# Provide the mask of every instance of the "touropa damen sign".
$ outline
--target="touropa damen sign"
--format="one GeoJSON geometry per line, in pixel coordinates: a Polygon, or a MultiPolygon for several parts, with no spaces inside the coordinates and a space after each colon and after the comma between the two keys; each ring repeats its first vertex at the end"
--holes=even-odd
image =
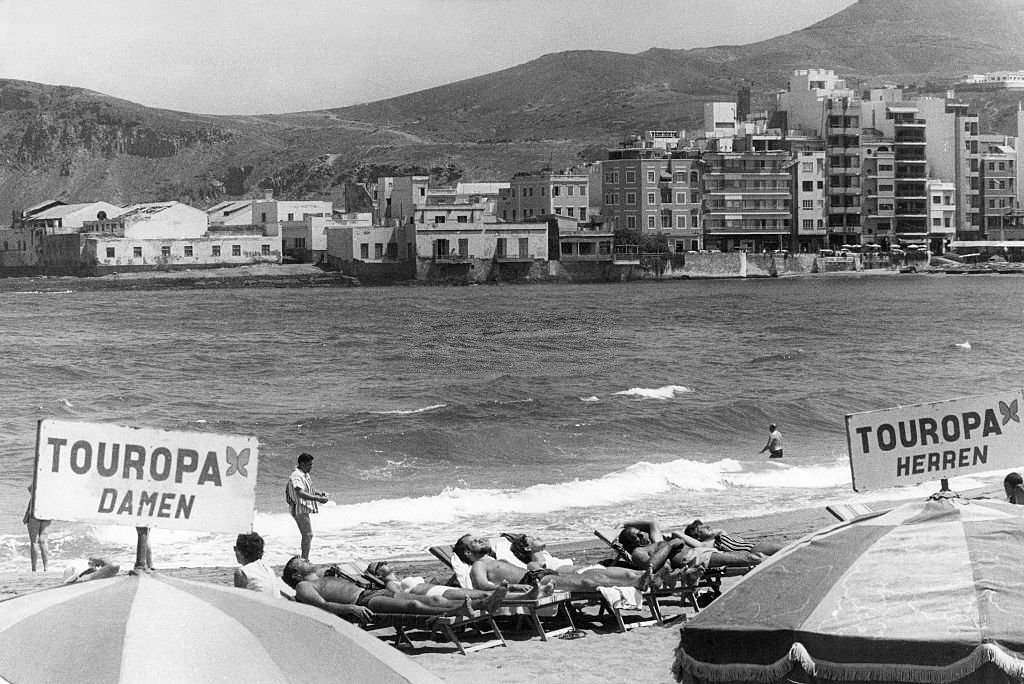
{"type": "Polygon", "coordinates": [[[1018,390],[846,415],[847,436],[854,491],[859,491],[920,483],[990,470],[1019,468],[1024,460],[1024,426],[1021,419],[1024,391],[1018,390]]]}
{"type": "Polygon", "coordinates": [[[116,425],[43,419],[39,421],[37,434],[35,514],[37,518],[231,533],[252,529],[258,458],[258,442],[255,437],[139,428],[116,425]]]}

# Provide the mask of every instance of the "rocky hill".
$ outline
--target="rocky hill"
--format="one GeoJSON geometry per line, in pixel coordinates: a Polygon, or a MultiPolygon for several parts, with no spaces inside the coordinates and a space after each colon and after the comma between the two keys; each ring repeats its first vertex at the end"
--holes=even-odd
{"type": "MultiPolygon", "coordinates": [[[[755,44],[686,50],[655,49],[634,55],[595,51],[558,52],[506,70],[378,102],[338,109],[267,116],[214,116],[154,109],[83,89],[0,79],[0,215],[52,196],[72,202],[99,198],[118,203],[175,198],[203,206],[225,198],[251,195],[261,186],[273,186],[279,197],[320,197],[358,204],[350,184],[384,173],[431,172],[440,177],[480,180],[510,177],[514,172],[599,158],[603,150],[629,134],[649,128],[693,128],[700,125],[704,101],[734,98],[738,86],[751,86],[754,109],[770,109],[793,68],[831,68],[855,84],[888,79],[938,94],[965,73],[1024,68],[1024,4],[1019,0],[860,0],[843,11],[802,30],[755,44]]],[[[1010,133],[1019,94],[963,94],[978,106],[984,129],[1010,133]]]]}

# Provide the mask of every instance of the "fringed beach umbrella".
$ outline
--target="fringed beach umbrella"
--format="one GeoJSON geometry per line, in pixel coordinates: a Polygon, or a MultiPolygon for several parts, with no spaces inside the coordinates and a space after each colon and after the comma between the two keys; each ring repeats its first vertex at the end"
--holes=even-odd
{"type": "Polygon", "coordinates": [[[111,578],[61,586],[19,596],[0,602],[0,680],[10,682],[73,682],[80,683],[159,682],[441,682],[403,654],[361,630],[319,609],[230,587],[146,574],[111,578]]]}
{"type": "Polygon", "coordinates": [[[807,681],[826,682],[1018,682],[1024,679],[1024,507],[988,500],[962,500],[954,498],[907,504],[882,514],[836,525],[812,534],[781,551],[733,587],[684,627],[673,670],[678,681],[702,683],[807,681]]]}

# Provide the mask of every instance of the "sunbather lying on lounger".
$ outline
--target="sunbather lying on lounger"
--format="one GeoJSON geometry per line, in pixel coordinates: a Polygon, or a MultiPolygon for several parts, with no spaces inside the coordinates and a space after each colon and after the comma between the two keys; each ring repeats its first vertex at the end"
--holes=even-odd
{"type": "MultiPolygon", "coordinates": [[[[369,564],[366,569],[366,573],[382,581],[388,589],[397,592],[404,592],[416,596],[440,596],[447,599],[462,601],[466,599],[485,599],[491,596],[492,590],[470,589],[450,586],[427,582],[421,577],[411,577],[399,578],[385,561],[377,561],[369,564]]],[[[508,591],[506,598],[513,600],[527,600],[549,595],[555,590],[551,585],[532,586],[527,591],[508,591]]]]}
{"type": "Polygon", "coordinates": [[[685,528],[684,534],[693,537],[705,545],[712,546],[719,551],[726,552],[749,552],[765,556],[772,555],[782,548],[782,545],[764,541],[751,542],[738,535],[726,533],[723,529],[714,528],[697,518],[685,528]]]}
{"type": "Polygon", "coordinates": [[[323,577],[318,568],[305,559],[295,555],[287,562],[282,572],[283,580],[295,589],[297,602],[315,606],[344,618],[350,618],[363,623],[371,621],[376,613],[391,613],[453,616],[458,615],[469,617],[480,611],[491,612],[499,606],[508,591],[506,587],[498,586],[485,598],[453,600],[438,596],[417,596],[384,588],[375,589],[363,587],[343,577],[323,577]]]}
{"type": "Polygon", "coordinates": [[[597,564],[579,567],[571,562],[560,562],[547,552],[545,543],[537,537],[524,534],[513,534],[503,533],[502,536],[509,540],[511,552],[518,560],[526,565],[528,570],[548,569],[554,571],[561,575],[580,575],[595,582],[600,586],[634,586],[644,573],[635,569],[597,564]]]}
{"type": "Polygon", "coordinates": [[[632,521],[625,523],[618,539],[638,568],[648,568],[656,572],[668,564],[671,569],[699,573],[710,567],[748,567],[759,563],[764,557],[750,552],[723,552],[702,544],[699,540],[680,532],[663,533],[655,521],[632,521]]]}
{"type": "Polygon", "coordinates": [[[533,585],[551,585],[555,590],[570,591],[590,591],[601,587],[632,586],[642,591],[651,583],[651,573],[625,569],[629,573],[613,578],[585,573],[562,574],[554,570],[538,567],[526,570],[512,563],[494,558],[490,540],[468,534],[460,537],[452,549],[463,562],[470,566],[470,577],[473,587],[479,589],[493,589],[505,583],[533,585]]]}

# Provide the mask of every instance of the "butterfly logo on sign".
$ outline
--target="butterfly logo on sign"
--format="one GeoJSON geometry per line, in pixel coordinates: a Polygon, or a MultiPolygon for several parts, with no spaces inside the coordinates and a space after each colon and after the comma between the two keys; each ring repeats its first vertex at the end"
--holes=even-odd
{"type": "Polygon", "coordinates": [[[248,477],[247,469],[250,459],[250,448],[245,448],[240,451],[236,452],[232,446],[226,446],[226,460],[229,466],[224,476],[230,476],[237,473],[244,477],[248,477]]]}
{"type": "Polygon", "coordinates": [[[1002,425],[1006,425],[1010,420],[1020,423],[1018,400],[1014,399],[1008,406],[1004,401],[999,401],[999,409],[1002,416],[1002,425]]]}

